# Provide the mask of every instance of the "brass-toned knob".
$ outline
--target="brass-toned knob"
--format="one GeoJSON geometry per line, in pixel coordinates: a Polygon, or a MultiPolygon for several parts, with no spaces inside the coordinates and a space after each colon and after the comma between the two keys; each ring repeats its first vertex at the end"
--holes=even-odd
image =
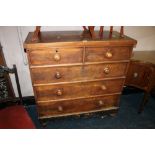
{"type": "Polygon", "coordinates": [[[101,88],[102,90],[106,90],[107,89],[105,85],[102,85],[101,88]]]}
{"type": "Polygon", "coordinates": [[[104,69],[104,73],[107,74],[111,73],[110,72],[109,67],[105,67],[104,69]]]}
{"type": "Polygon", "coordinates": [[[104,102],[102,100],[98,100],[100,101],[98,102],[100,106],[104,105],[104,102]]]}
{"type": "Polygon", "coordinates": [[[62,112],[63,111],[63,107],[62,106],[58,106],[58,111],[62,112]]]}
{"type": "Polygon", "coordinates": [[[59,89],[57,91],[57,95],[60,96],[64,93],[61,92],[63,91],[59,89]]]}
{"type": "Polygon", "coordinates": [[[113,54],[109,51],[107,52],[105,53],[107,54],[105,54],[107,58],[112,58],[113,54]]]}
{"type": "Polygon", "coordinates": [[[54,53],[54,59],[55,61],[59,61],[61,58],[60,54],[56,53],[55,55],[54,53]]]}
{"type": "Polygon", "coordinates": [[[60,80],[61,76],[60,72],[56,72],[55,76],[58,80],[59,78],[60,80]]]}
{"type": "Polygon", "coordinates": [[[136,72],[133,74],[134,78],[137,78],[138,77],[138,73],[136,72]]]}

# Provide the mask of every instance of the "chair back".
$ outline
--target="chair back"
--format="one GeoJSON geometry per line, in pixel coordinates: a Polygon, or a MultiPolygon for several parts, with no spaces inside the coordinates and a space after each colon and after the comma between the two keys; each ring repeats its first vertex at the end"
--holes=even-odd
{"type": "Polygon", "coordinates": [[[1,87],[2,86],[4,81],[5,81],[5,75],[8,74],[8,75],[10,74],[14,74],[15,76],[16,84],[19,97],[12,98],[8,97],[10,98],[0,98],[0,103],[12,102],[16,102],[19,101],[18,104],[23,104],[23,102],[21,90],[19,82],[19,79],[17,71],[16,65],[13,65],[13,68],[10,68],[0,65],[0,87],[1,91],[0,89],[1,93],[3,91],[1,87]]]}

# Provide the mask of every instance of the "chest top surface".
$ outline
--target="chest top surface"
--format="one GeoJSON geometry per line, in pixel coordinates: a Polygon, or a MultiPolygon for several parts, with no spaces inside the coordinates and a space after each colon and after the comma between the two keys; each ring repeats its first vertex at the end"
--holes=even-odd
{"type": "Polygon", "coordinates": [[[97,44],[97,46],[101,44],[105,44],[109,45],[120,44],[130,45],[132,46],[136,45],[137,41],[127,36],[120,37],[120,33],[119,33],[115,31],[112,34],[108,31],[104,31],[103,35],[101,38],[98,34],[98,32],[94,32],[96,37],[92,39],[89,33],[85,33],[82,31],[43,31],[45,32],[40,32],[39,37],[39,38],[37,41],[33,42],[32,41],[33,32],[30,32],[27,37],[25,41],[24,46],[26,48],[32,48],[37,45],[38,47],[41,46],[55,46],[53,45],[63,46],[67,45],[80,46],[84,45],[86,46],[92,44],[94,45],[97,44]]]}
{"type": "Polygon", "coordinates": [[[132,60],[135,60],[140,61],[146,63],[151,63],[155,65],[155,51],[136,51],[138,52],[134,52],[134,56],[133,56],[132,60]]]}

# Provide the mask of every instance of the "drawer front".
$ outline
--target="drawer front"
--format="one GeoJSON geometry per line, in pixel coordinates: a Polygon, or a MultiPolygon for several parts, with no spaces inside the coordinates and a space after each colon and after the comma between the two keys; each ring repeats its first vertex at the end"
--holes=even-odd
{"type": "Polygon", "coordinates": [[[76,63],[80,63],[82,62],[82,58],[83,48],[62,48],[64,49],[60,49],[38,50],[30,51],[29,53],[29,57],[30,65],[52,65],[56,64],[54,65],[63,64],[76,63]]]}
{"type": "Polygon", "coordinates": [[[149,84],[147,83],[150,83],[150,77],[152,74],[152,68],[148,65],[142,63],[136,62],[131,62],[127,73],[127,77],[125,83],[126,85],[130,85],[135,86],[139,88],[145,89],[145,88],[149,87],[149,84]]]}
{"type": "Polygon", "coordinates": [[[90,112],[97,111],[103,111],[107,108],[108,109],[113,108],[117,108],[118,106],[119,96],[121,95],[115,95],[113,96],[109,96],[93,98],[86,99],[82,99],[62,101],[48,102],[45,104],[39,104],[38,107],[39,117],[46,117],[64,115],[78,113],[87,112],[92,111],[90,112]]]}
{"type": "Polygon", "coordinates": [[[124,80],[125,79],[118,79],[116,80],[107,80],[103,81],[87,82],[82,82],[66,84],[47,85],[43,86],[36,86],[35,89],[36,94],[38,101],[56,100],[63,99],[68,99],[82,97],[87,97],[97,95],[109,94],[113,93],[117,93],[122,91],[122,87],[124,80]]]}
{"type": "Polygon", "coordinates": [[[93,65],[77,66],[61,67],[57,67],[39,68],[31,68],[32,76],[34,84],[56,83],[59,82],[75,81],[86,80],[99,79],[115,77],[120,77],[125,75],[126,71],[127,63],[113,63],[109,64],[103,64],[93,65]]]}
{"type": "Polygon", "coordinates": [[[111,61],[125,60],[129,60],[130,59],[131,49],[132,48],[126,47],[110,47],[104,48],[104,47],[102,48],[86,48],[86,54],[85,61],[88,62],[96,62],[111,61]]]}

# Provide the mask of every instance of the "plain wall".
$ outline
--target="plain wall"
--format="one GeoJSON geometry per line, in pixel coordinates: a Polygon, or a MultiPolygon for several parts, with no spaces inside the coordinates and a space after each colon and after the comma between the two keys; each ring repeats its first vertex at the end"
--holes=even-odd
{"type": "MultiPolygon", "coordinates": [[[[16,26],[17,27],[13,27],[9,26],[11,27],[0,27],[0,41],[2,45],[4,54],[6,61],[7,65],[11,68],[13,64],[16,64],[17,66],[19,77],[22,92],[23,96],[29,96],[33,95],[33,91],[27,61],[27,57],[24,51],[23,47],[23,43],[29,31],[34,31],[35,27],[23,27],[25,26],[20,27],[16,26]]],[[[142,27],[136,26],[138,27],[125,27],[125,35],[127,35],[137,40],[139,42],[134,50],[135,51],[155,50],[155,27],[142,27]]],[[[76,26],[52,26],[50,27],[42,27],[42,31],[47,30],[53,31],[76,30],[82,30],[82,27],[76,26]]],[[[11,78],[16,95],[17,94],[15,82],[13,76],[11,76],[11,78]]],[[[119,27],[114,27],[114,30],[119,30],[119,27]]],[[[109,29],[109,27],[105,27],[105,29],[109,29]]]]}

